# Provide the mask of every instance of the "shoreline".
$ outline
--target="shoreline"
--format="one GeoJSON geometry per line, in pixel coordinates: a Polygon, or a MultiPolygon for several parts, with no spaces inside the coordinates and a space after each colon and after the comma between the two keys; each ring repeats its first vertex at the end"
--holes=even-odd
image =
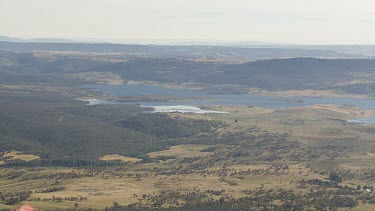
{"type": "Polygon", "coordinates": [[[373,98],[373,97],[366,95],[361,95],[345,93],[338,93],[334,90],[314,90],[311,89],[307,90],[298,90],[278,91],[273,92],[269,91],[252,91],[247,94],[257,94],[262,96],[279,97],[291,98],[298,97],[302,97],[323,98],[346,98],[365,99],[369,99],[373,98]]]}

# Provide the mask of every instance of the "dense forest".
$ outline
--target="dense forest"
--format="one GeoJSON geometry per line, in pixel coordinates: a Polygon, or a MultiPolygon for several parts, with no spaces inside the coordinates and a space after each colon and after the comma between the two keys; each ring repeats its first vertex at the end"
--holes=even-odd
{"type": "Polygon", "coordinates": [[[140,157],[147,152],[161,150],[179,142],[175,138],[189,137],[201,133],[212,133],[214,129],[221,126],[220,122],[196,120],[173,119],[163,114],[151,114],[143,113],[143,109],[135,105],[113,106],[86,106],[85,102],[73,100],[57,95],[33,95],[23,96],[1,95],[0,100],[0,145],[1,151],[17,150],[38,155],[43,159],[60,159],[69,160],[73,159],[84,160],[96,160],[101,156],[107,154],[119,154],[140,157]]]}
{"type": "Polygon", "coordinates": [[[206,120],[180,119],[182,118],[176,119],[171,118],[166,114],[151,113],[149,114],[140,114],[119,122],[116,124],[122,127],[130,129],[161,138],[170,138],[187,137],[195,135],[201,133],[206,133],[213,132],[215,128],[225,125],[224,123],[216,122],[211,122],[206,120]]]}

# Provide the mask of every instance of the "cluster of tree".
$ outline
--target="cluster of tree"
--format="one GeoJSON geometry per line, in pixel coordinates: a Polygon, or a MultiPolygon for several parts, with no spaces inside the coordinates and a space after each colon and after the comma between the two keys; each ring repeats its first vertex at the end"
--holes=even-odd
{"type": "Polygon", "coordinates": [[[38,190],[35,191],[35,193],[49,193],[54,192],[61,191],[65,190],[65,187],[52,187],[50,188],[38,190]]]}
{"type": "Polygon", "coordinates": [[[317,210],[335,210],[338,208],[352,208],[358,205],[357,198],[349,196],[337,195],[331,196],[324,192],[322,192],[318,195],[299,194],[281,189],[277,190],[264,190],[263,188],[259,188],[253,191],[248,192],[249,196],[240,198],[233,198],[228,196],[224,196],[219,199],[214,199],[205,193],[197,191],[193,192],[163,192],[159,195],[144,195],[140,201],[140,202],[127,206],[122,206],[116,203],[110,208],[106,210],[119,210],[136,209],[143,210],[166,207],[170,207],[170,210],[224,210],[298,210],[308,210],[313,208],[317,210]],[[278,201],[278,203],[273,202],[278,201]]]}
{"type": "Polygon", "coordinates": [[[218,140],[219,142],[222,140],[229,140],[222,143],[234,145],[236,146],[229,149],[225,149],[225,146],[216,146],[218,151],[222,153],[215,153],[215,157],[227,158],[233,158],[239,163],[244,163],[252,161],[261,161],[272,162],[278,160],[291,160],[290,157],[291,153],[301,149],[301,143],[298,141],[292,138],[287,134],[283,134],[269,133],[267,132],[260,135],[256,135],[240,133],[232,133],[226,134],[218,140]],[[223,147],[225,150],[221,150],[223,147]]]}
{"type": "MultiPolygon", "coordinates": [[[[156,211],[154,210],[161,211],[237,211],[240,209],[233,208],[227,205],[219,204],[204,206],[188,208],[189,207],[179,207],[157,208],[140,207],[128,206],[122,206],[115,202],[114,201],[113,206],[105,208],[106,209],[85,208],[79,208],[80,211],[153,211],[151,210],[156,211]]],[[[70,208],[64,209],[47,209],[47,211],[76,211],[80,204],[76,203],[74,208],[68,209],[70,208]]],[[[0,211],[12,211],[9,209],[4,209],[0,211]]],[[[245,210],[249,210],[247,209],[242,209],[245,210]]]]}
{"type": "Polygon", "coordinates": [[[367,167],[368,166],[364,167],[359,170],[346,169],[342,168],[337,168],[333,169],[327,173],[327,170],[318,168],[311,167],[311,171],[315,173],[316,174],[326,175],[331,173],[333,172],[337,174],[344,180],[351,180],[356,179],[364,181],[370,181],[368,182],[374,181],[375,177],[375,168],[367,167]]]}
{"type": "Polygon", "coordinates": [[[225,189],[217,190],[208,189],[207,191],[206,189],[206,193],[210,193],[210,194],[218,196],[225,192],[225,189]]]}
{"type": "Polygon", "coordinates": [[[28,201],[32,201],[36,202],[45,201],[43,202],[50,201],[56,203],[60,203],[66,201],[78,201],[87,200],[87,198],[85,197],[57,197],[53,196],[52,198],[39,198],[41,197],[36,198],[32,198],[27,200],[28,201]]]}
{"type": "Polygon", "coordinates": [[[113,161],[90,160],[80,160],[70,159],[65,159],[60,160],[52,159],[46,159],[40,160],[26,161],[18,159],[13,160],[9,160],[2,166],[9,167],[18,167],[22,166],[27,167],[111,167],[124,165],[124,163],[115,160],[113,161]]]}
{"type": "Polygon", "coordinates": [[[13,205],[23,201],[26,201],[30,196],[32,192],[32,191],[11,192],[6,192],[0,191],[0,203],[7,205],[13,205]]]}
{"type": "Polygon", "coordinates": [[[317,179],[312,179],[306,181],[304,180],[300,181],[300,185],[296,187],[303,189],[309,189],[310,191],[311,192],[306,195],[313,196],[319,196],[323,195],[336,196],[357,196],[362,194],[364,193],[359,187],[361,186],[357,186],[357,188],[347,186],[337,185],[336,182],[332,181],[324,181],[317,179]]]}
{"type": "Polygon", "coordinates": [[[318,179],[312,179],[305,181],[303,178],[300,182],[300,184],[299,188],[305,189],[306,185],[314,185],[328,187],[337,187],[337,186],[336,182],[332,181],[325,181],[318,179]]]}
{"type": "MultiPolygon", "coordinates": [[[[81,173],[82,172],[76,172],[73,170],[70,172],[63,172],[47,174],[22,174],[16,173],[20,171],[14,171],[14,170],[2,176],[0,176],[0,178],[4,178],[8,180],[10,180],[9,175],[19,174],[18,175],[17,177],[13,177],[13,179],[18,178],[19,183],[20,182],[32,180],[50,180],[54,179],[57,181],[67,179],[78,179],[86,177],[93,177],[94,173],[89,172],[85,172],[81,173]]],[[[35,169],[33,169],[29,171],[33,171],[35,169]]],[[[97,169],[101,169],[99,168],[94,168],[97,169]]]]}
{"type": "Polygon", "coordinates": [[[336,186],[343,181],[342,177],[337,174],[336,172],[331,172],[329,176],[329,178],[331,181],[336,183],[336,186]]]}

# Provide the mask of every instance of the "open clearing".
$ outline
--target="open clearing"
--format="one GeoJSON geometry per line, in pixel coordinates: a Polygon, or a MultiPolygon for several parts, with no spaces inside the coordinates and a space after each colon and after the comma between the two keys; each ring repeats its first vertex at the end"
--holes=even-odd
{"type": "Polygon", "coordinates": [[[12,160],[21,159],[19,160],[29,161],[36,160],[40,159],[40,157],[35,155],[29,154],[25,154],[21,152],[17,151],[9,151],[11,152],[6,152],[4,155],[4,157],[9,159],[12,160]]]}
{"type": "Polygon", "coordinates": [[[100,158],[100,160],[106,161],[110,161],[117,160],[123,162],[128,162],[132,163],[141,161],[141,159],[131,157],[123,156],[122,156],[118,154],[114,154],[110,155],[106,155],[100,158]]]}

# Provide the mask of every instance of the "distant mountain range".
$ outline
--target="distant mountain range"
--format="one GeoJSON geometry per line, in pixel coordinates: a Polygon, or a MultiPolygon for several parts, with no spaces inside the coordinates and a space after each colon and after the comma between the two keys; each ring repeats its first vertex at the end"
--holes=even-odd
{"type": "Polygon", "coordinates": [[[308,50],[304,49],[261,47],[254,48],[211,46],[189,46],[145,45],[128,45],[120,44],[90,43],[48,43],[26,42],[12,42],[0,41],[0,49],[6,49],[14,51],[29,52],[37,50],[40,51],[65,51],[88,52],[110,52],[123,53],[134,57],[136,56],[141,57],[186,58],[196,58],[205,59],[210,58],[228,60],[228,59],[235,60],[243,59],[250,60],[281,58],[304,57],[333,58],[366,58],[366,56],[358,54],[342,53],[329,50],[324,50],[312,49],[308,50]]]}
{"type": "Polygon", "coordinates": [[[79,43],[79,41],[70,40],[66,39],[50,38],[41,38],[23,39],[17,38],[5,36],[0,36],[0,41],[13,42],[22,42],[20,43],[28,42],[45,43],[79,43]]]}
{"type": "Polygon", "coordinates": [[[44,50],[49,51],[72,51],[95,52],[123,52],[137,54],[144,54],[153,56],[192,57],[200,57],[205,56],[212,57],[243,58],[250,59],[277,58],[304,57],[337,58],[375,58],[375,45],[300,45],[260,42],[232,42],[196,41],[176,42],[172,43],[143,45],[139,44],[130,44],[96,41],[82,41],[54,38],[41,38],[23,39],[6,36],[0,36],[0,49],[6,49],[20,51],[44,50]]]}
{"type": "MultiPolygon", "coordinates": [[[[36,56],[31,53],[24,53],[8,51],[0,51],[0,83],[13,84],[33,84],[46,83],[70,85],[75,82],[65,76],[69,74],[96,72],[105,72],[117,74],[124,80],[139,81],[153,81],[158,83],[197,84],[209,87],[228,85],[232,87],[239,86],[247,88],[257,88],[270,91],[304,90],[308,89],[319,90],[334,90],[354,94],[373,94],[375,90],[375,59],[337,59],[299,58],[275,59],[264,59],[238,64],[231,64],[216,62],[211,62],[179,58],[146,57],[130,58],[116,62],[112,61],[111,56],[98,59],[101,54],[88,56],[83,56],[79,54],[57,54],[53,56],[36,56]]],[[[161,50],[157,48],[148,48],[148,46],[122,46],[118,48],[139,49],[148,49],[151,53],[155,53],[167,55],[168,48],[161,50]]],[[[171,54],[178,52],[175,48],[171,54]]],[[[254,55],[260,52],[255,51],[254,55]]]]}

